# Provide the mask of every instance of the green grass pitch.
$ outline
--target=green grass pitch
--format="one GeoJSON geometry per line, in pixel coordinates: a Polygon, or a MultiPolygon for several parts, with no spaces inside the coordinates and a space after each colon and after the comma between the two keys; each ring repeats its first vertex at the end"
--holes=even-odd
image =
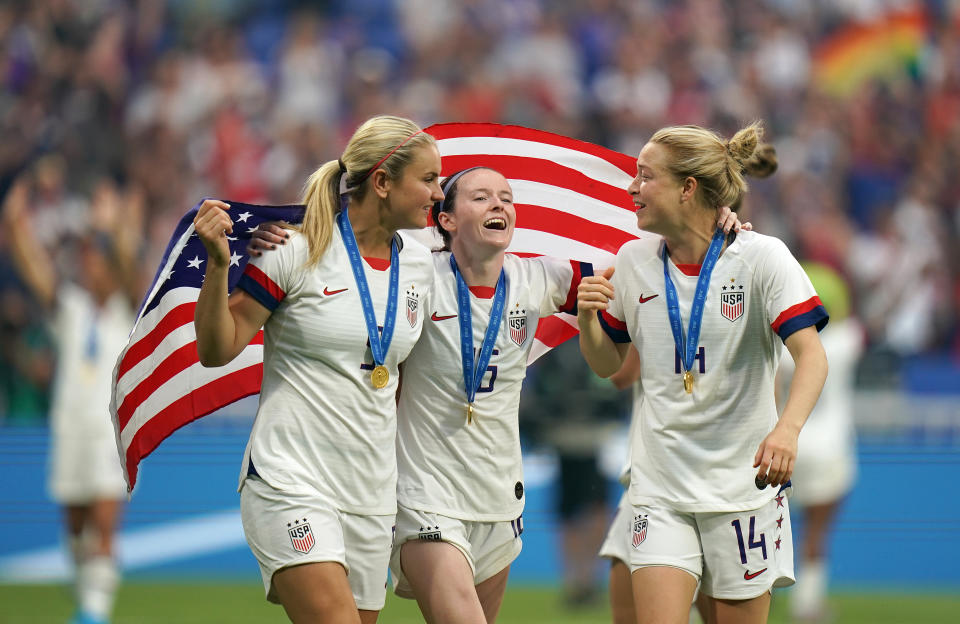
{"type": "MultiPolygon", "coordinates": [[[[121,586],[114,615],[114,624],[263,624],[288,622],[282,608],[265,602],[260,585],[198,582],[179,584],[130,580],[121,586]]],[[[929,595],[902,593],[877,592],[873,593],[840,593],[830,598],[835,622],[855,624],[897,624],[955,622],[960,615],[960,596],[946,593],[929,595]]],[[[558,589],[517,585],[509,586],[497,624],[596,624],[610,622],[607,606],[569,611],[560,604],[558,589]]],[[[69,588],[61,585],[0,585],[0,624],[66,624],[71,612],[69,588]]],[[[381,624],[415,624],[423,621],[414,602],[388,595],[387,604],[379,619],[381,624]]],[[[775,594],[771,624],[786,623],[784,593],[775,594]]]]}

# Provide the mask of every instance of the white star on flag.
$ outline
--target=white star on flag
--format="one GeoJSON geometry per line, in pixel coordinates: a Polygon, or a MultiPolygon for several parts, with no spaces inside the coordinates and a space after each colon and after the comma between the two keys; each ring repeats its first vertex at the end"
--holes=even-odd
{"type": "Polygon", "coordinates": [[[238,216],[237,221],[242,222],[246,222],[248,218],[252,216],[252,213],[248,212],[244,212],[238,216]]]}
{"type": "Polygon", "coordinates": [[[238,254],[234,251],[231,255],[230,260],[230,266],[238,266],[239,268],[239,264],[240,258],[241,260],[243,256],[238,254]]]}
{"type": "Polygon", "coordinates": [[[200,260],[199,256],[195,256],[195,258],[187,262],[189,267],[199,269],[201,263],[205,261],[201,259],[200,260]]]}

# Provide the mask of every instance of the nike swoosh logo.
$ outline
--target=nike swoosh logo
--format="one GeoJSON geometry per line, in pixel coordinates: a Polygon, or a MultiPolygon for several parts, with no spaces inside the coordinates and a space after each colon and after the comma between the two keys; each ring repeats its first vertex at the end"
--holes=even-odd
{"type": "Polygon", "coordinates": [[[660,294],[656,294],[646,297],[640,296],[639,299],[639,303],[643,304],[649,301],[654,298],[658,297],[659,295],[660,294]]]}
{"type": "Polygon", "coordinates": [[[755,578],[765,572],[769,568],[764,568],[756,572],[752,573],[748,572],[750,571],[745,571],[744,576],[744,580],[751,580],[755,578]]]}
{"type": "Polygon", "coordinates": [[[329,296],[343,292],[347,290],[348,290],[348,288],[344,288],[336,290],[332,290],[332,291],[327,287],[325,287],[323,291],[324,296],[329,296]]]}
{"type": "Polygon", "coordinates": [[[431,316],[431,320],[435,322],[438,321],[446,320],[451,318],[455,318],[457,316],[456,314],[439,316],[437,312],[433,312],[431,316]]]}

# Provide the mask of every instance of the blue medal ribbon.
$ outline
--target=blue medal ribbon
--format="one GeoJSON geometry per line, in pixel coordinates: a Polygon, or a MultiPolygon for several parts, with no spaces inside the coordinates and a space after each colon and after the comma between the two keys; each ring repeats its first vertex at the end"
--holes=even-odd
{"type": "Polygon", "coordinates": [[[702,319],[710,278],[721,252],[725,237],[722,229],[718,228],[712,238],[699,274],[685,340],[683,331],[677,291],[669,273],[668,251],[665,244],[662,257],[669,319],[677,351],[681,356],[684,373],[691,371],[699,341],[702,319]]]}
{"type": "Polygon", "coordinates": [[[383,365],[394,331],[398,297],[399,265],[398,247],[395,237],[391,244],[391,257],[388,298],[382,334],[378,329],[372,301],[355,235],[347,213],[347,209],[345,205],[336,219],[350,262],[352,270],[359,293],[364,316],[366,323],[370,346],[375,365],[379,366],[383,365]]]}
{"type": "Polygon", "coordinates": [[[461,342],[461,353],[465,391],[468,402],[468,425],[472,417],[472,405],[478,388],[486,371],[499,331],[505,304],[506,282],[504,270],[501,269],[494,294],[489,321],[481,347],[478,360],[474,363],[473,333],[469,290],[458,268],[455,258],[451,252],[450,265],[457,282],[458,308],[458,318],[461,342]]]}

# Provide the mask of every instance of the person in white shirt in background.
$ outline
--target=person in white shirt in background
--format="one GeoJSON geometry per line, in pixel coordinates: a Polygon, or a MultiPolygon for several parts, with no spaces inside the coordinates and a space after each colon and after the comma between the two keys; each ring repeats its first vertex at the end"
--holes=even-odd
{"type": "MultiPolygon", "coordinates": [[[[856,439],[853,415],[855,369],[864,349],[865,332],[858,319],[851,315],[848,285],[841,275],[825,264],[803,263],[804,268],[830,316],[830,324],[819,334],[830,365],[830,373],[819,400],[803,428],[798,441],[798,454],[792,479],[794,484],[790,503],[802,513],[804,532],[799,540],[801,557],[796,584],[790,592],[790,613],[795,620],[803,622],[824,622],[830,617],[827,605],[829,542],[839,508],[857,479],[856,439]]],[[[788,385],[795,369],[792,359],[783,357],[778,375],[778,390],[788,385]]]]}
{"type": "Polygon", "coordinates": [[[425,228],[430,208],[443,197],[440,187],[440,157],[434,139],[409,120],[390,116],[373,117],[357,129],[340,159],[327,162],[310,177],[304,190],[306,209],[302,226],[282,234],[287,243],[275,252],[252,257],[229,299],[226,286],[231,257],[226,237],[234,229],[229,205],[219,200],[205,200],[194,219],[196,230],[208,252],[208,265],[195,312],[198,354],[204,366],[219,366],[235,358],[264,327],[264,364],[259,406],[240,475],[241,511],[245,536],[260,565],[267,599],[282,604],[291,622],[375,623],[385,600],[389,556],[396,511],[396,401],[399,363],[406,358],[419,336],[424,320],[415,300],[427,297],[435,274],[429,250],[399,229],[425,228]]]}
{"type": "Polygon", "coordinates": [[[15,180],[4,202],[3,219],[9,230],[13,259],[23,281],[51,318],[51,330],[57,347],[56,370],[50,414],[51,437],[49,487],[52,498],[63,507],[70,554],[73,565],[76,612],[70,624],[105,624],[110,619],[121,575],[116,559],[114,539],[127,491],[109,408],[113,370],[134,321],[134,310],[139,293],[134,274],[133,250],[137,246],[129,235],[140,230],[126,227],[143,207],[135,193],[123,198],[113,182],[103,179],[93,193],[88,229],[76,242],[76,257],[70,256],[76,273],[70,277],[38,239],[28,212],[31,206],[31,184],[28,173],[15,180]]]}
{"type": "Polygon", "coordinates": [[[756,150],[762,130],[755,124],[737,132],[729,141],[694,125],[658,130],[640,152],[637,176],[628,189],[637,207],[638,227],[664,237],[629,242],[619,251],[615,265],[600,275],[582,279],[577,300],[582,352],[596,373],[607,377],[620,369],[631,341],[640,353],[642,396],[631,444],[630,496],[632,515],[630,565],[637,622],[686,622],[697,586],[706,597],[710,622],[766,622],[772,587],[792,584],[793,565],[786,489],[792,472],[799,432],[817,399],[828,369],[817,331],[828,317],[802,269],[781,241],[748,231],[731,238],[716,230],[712,216],[717,206],[737,204],[747,189],[741,170],[756,150]],[[785,410],[778,419],[774,395],[774,376],[784,343],[798,364],[785,410]]]}

